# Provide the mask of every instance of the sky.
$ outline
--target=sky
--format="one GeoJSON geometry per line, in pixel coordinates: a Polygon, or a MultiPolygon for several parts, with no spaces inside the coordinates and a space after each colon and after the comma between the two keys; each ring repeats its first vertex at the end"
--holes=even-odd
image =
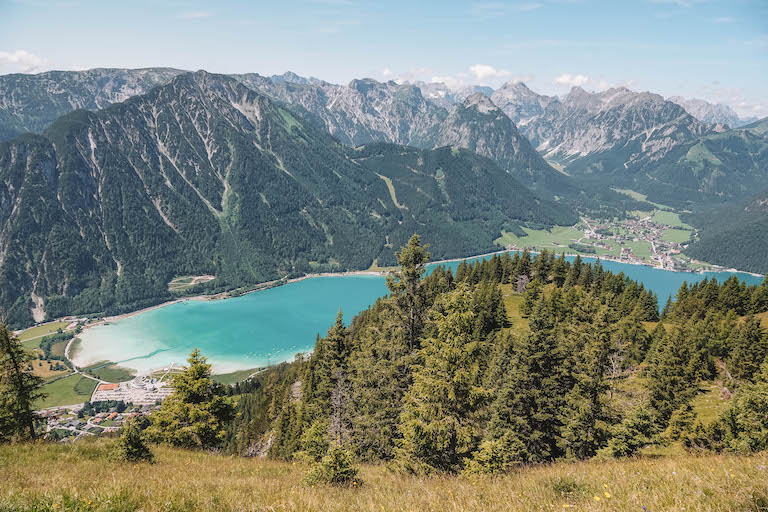
{"type": "Polygon", "coordinates": [[[633,90],[700,98],[729,105],[741,116],[768,117],[768,0],[569,0],[471,1],[386,0],[174,1],[0,0],[0,74],[112,67],[132,68],[162,66],[226,73],[281,74],[287,70],[336,83],[347,83],[354,78],[371,77],[379,80],[442,81],[453,87],[468,84],[498,86],[508,81],[523,81],[537,93],[563,95],[575,84],[593,92],[621,84],[633,90]]]}

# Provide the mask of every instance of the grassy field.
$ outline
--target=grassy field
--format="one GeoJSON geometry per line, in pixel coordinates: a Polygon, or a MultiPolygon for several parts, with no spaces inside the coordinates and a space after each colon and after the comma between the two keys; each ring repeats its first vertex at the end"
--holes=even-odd
{"type": "Polygon", "coordinates": [[[136,375],[135,371],[127,368],[121,367],[114,363],[104,364],[107,362],[100,362],[83,369],[82,371],[99,379],[109,382],[122,382],[132,380],[136,375]]]}
{"type": "Polygon", "coordinates": [[[696,414],[698,420],[705,424],[710,423],[716,419],[727,404],[727,400],[720,396],[722,387],[714,383],[709,383],[701,388],[700,393],[696,396],[691,404],[696,414]]]}
{"type": "Polygon", "coordinates": [[[223,374],[212,375],[212,378],[215,382],[226,385],[231,385],[245,380],[251,375],[259,370],[259,368],[254,368],[223,374]]]}
{"type": "Polygon", "coordinates": [[[32,362],[33,374],[38,375],[48,381],[52,380],[70,373],[70,369],[60,370],[51,370],[51,363],[54,367],[58,361],[52,361],[49,363],[43,359],[39,359],[32,362]]]}
{"type": "Polygon", "coordinates": [[[638,201],[645,202],[652,205],[656,206],[658,208],[668,210],[672,207],[650,201],[647,200],[647,195],[637,192],[633,190],[625,189],[621,189],[613,188],[614,191],[628,196],[638,201]]]}
{"type": "Polygon", "coordinates": [[[120,464],[109,459],[115,443],[109,439],[89,439],[70,444],[7,445],[0,449],[0,510],[71,511],[388,511],[522,511],[575,509],[594,511],[759,511],[768,505],[768,454],[750,457],[681,455],[675,458],[650,458],[605,462],[559,463],[546,466],[525,467],[501,478],[436,476],[419,478],[394,474],[382,466],[361,466],[361,487],[312,486],[301,483],[307,468],[300,464],[235,457],[154,446],[156,464],[120,464]]]}
{"type": "Polygon", "coordinates": [[[760,319],[762,327],[768,329],[768,312],[757,314],[756,317],[760,319]]]}
{"type": "Polygon", "coordinates": [[[662,224],[673,227],[688,229],[694,229],[690,226],[681,221],[679,214],[667,211],[656,211],[651,219],[651,220],[657,223],[662,224]]]}
{"type": "Polygon", "coordinates": [[[503,231],[500,238],[496,240],[496,243],[504,246],[513,245],[520,247],[529,247],[546,248],[557,251],[559,245],[559,249],[566,250],[568,245],[579,238],[583,237],[583,231],[572,227],[553,227],[550,231],[542,230],[534,230],[524,227],[523,230],[529,235],[524,237],[519,237],[511,233],[503,231]]]}
{"type": "Polygon", "coordinates": [[[71,375],[46,384],[42,390],[50,396],[42,400],[38,401],[35,405],[36,409],[41,409],[55,406],[79,404],[89,400],[98,383],[92,379],[79,375],[71,375]]]}
{"type": "Polygon", "coordinates": [[[511,326],[510,328],[515,331],[522,332],[528,331],[529,324],[528,319],[522,317],[520,313],[520,305],[522,301],[522,295],[514,293],[512,284],[501,285],[504,303],[511,326]]]}
{"type": "Polygon", "coordinates": [[[24,330],[18,337],[21,342],[28,342],[27,346],[31,348],[36,348],[39,344],[39,339],[44,336],[55,333],[60,329],[64,330],[69,324],[69,322],[52,322],[24,330]],[[36,341],[36,346],[31,345],[36,341]],[[28,341],[34,338],[37,338],[32,341],[28,341]]]}
{"type": "Polygon", "coordinates": [[[180,276],[173,279],[169,282],[168,287],[169,291],[176,292],[183,291],[195,285],[215,279],[215,276],[206,275],[201,276],[180,276]]]}
{"type": "Polygon", "coordinates": [[[675,243],[683,243],[688,242],[691,238],[691,231],[680,229],[668,229],[663,233],[662,238],[663,240],[675,243]]]}

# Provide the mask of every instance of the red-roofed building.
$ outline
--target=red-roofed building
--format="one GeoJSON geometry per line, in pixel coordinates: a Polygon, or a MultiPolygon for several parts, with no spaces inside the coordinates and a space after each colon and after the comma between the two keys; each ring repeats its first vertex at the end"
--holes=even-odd
{"type": "Polygon", "coordinates": [[[97,389],[99,391],[111,391],[115,390],[118,386],[118,384],[114,383],[106,383],[104,384],[100,384],[97,389]]]}

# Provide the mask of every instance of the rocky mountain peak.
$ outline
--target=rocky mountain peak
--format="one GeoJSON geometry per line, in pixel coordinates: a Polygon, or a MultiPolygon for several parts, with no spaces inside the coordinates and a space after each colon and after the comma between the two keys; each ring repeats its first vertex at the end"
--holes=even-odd
{"type": "Polygon", "coordinates": [[[501,111],[496,105],[495,106],[489,97],[482,93],[478,92],[473,94],[465,99],[460,106],[465,109],[475,107],[480,113],[487,113],[501,111]]]}

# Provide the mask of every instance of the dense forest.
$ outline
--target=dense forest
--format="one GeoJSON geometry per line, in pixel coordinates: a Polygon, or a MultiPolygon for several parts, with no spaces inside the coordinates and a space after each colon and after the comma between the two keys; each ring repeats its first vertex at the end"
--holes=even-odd
{"type": "Polygon", "coordinates": [[[341,312],[325,337],[319,338],[313,353],[269,370],[229,390],[238,400],[236,420],[230,425],[225,445],[231,452],[285,459],[317,457],[318,447],[342,446],[361,461],[386,462],[394,469],[419,474],[437,472],[500,472],[522,463],[635,455],[643,446],[681,441],[691,450],[748,451],[768,448],[768,422],[760,414],[768,404],[768,335],[752,314],[768,311],[768,280],[760,286],[746,286],[733,279],[719,285],[715,280],[681,288],[676,301],[667,305],[660,316],[656,297],[636,282],[603,270],[599,263],[570,262],[546,252],[534,258],[528,253],[498,256],[473,264],[462,263],[454,275],[440,266],[424,277],[428,253],[416,236],[398,254],[400,269],[388,279],[390,294],[345,325],[341,312]],[[703,382],[718,378],[732,396],[720,417],[705,425],[696,418],[691,405],[703,382]]]}
{"type": "Polygon", "coordinates": [[[699,229],[700,237],[686,249],[685,253],[693,258],[712,263],[751,272],[768,273],[768,192],[765,191],[745,201],[715,209],[709,208],[684,216],[685,220],[699,229]]]}

